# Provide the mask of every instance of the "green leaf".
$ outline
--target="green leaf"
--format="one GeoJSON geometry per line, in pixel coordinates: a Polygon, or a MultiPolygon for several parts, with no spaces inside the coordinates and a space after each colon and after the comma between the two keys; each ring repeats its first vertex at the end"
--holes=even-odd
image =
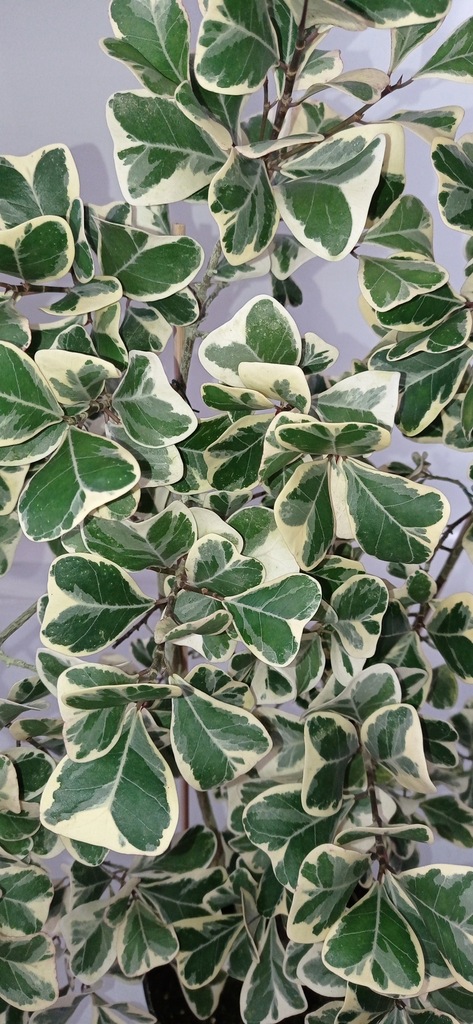
{"type": "Polygon", "coordinates": [[[435,326],[445,320],[450,315],[464,305],[464,300],[446,284],[429,293],[417,296],[386,311],[378,311],[377,320],[381,326],[388,329],[396,328],[402,331],[416,331],[435,326]]]}
{"type": "Polygon", "coordinates": [[[46,379],[57,401],[68,411],[69,415],[75,415],[89,408],[90,404],[102,393],[106,380],[120,377],[120,371],[111,363],[101,360],[94,356],[73,351],[67,351],[67,357],[61,348],[39,350],[36,354],[36,364],[46,379]]]}
{"type": "Polygon", "coordinates": [[[361,985],[383,995],[414,996],[420,991],[424,977],[424,959],[420,942],[409,924],[398,912],[388,898],[383,885],[375,883],[369,892],[364,896],[335,923],[326,937],[323,952],[323,961],[334,973],[352,983],[361,985]]]}
{"type": "Polygon", "coordinates": [[[468,348],[454,348],[441,352],[422,351],[410,355],[399,364],[406,374],[403,396],[400,409],[399,418],[403,432],[410,436],[419,433],[431,424],[445,406],[450,402],[457,392],[471,356],[468,348]]]}
{"type": "Polygon", "coordinates": [[[451,669],[467,682],[473,682],[473,596],[468,593],[463,593],[430,602],[434,613],[427,626],[429,636],[451,669]]]}
{"type": "Polygon", "coordinates": [[[178,0],[148,0],[112,0],[110,11],[110,18],[115,35],[131,47],[166,79],[173,83],[178,84],[187,77],[188,71],[189,41],[189,25],[186,11],[178,0]]]}
{"type": "Polygon", "coordinates": [[[257,91],[262,84],[270,68],[278,59],[277,37],[269,16],[268,3],[264,0],[256,5],[249,5],[243,0],[209,0],[199,31],[196,47],[195,73],[200,84],[209,91],[240,95],[257,91]]]}
{"type": "Polygon", "coordinates": [[[61,278],[71,267],[74,256],[74,239],[70,228],[64,219],[53,216],[41,216],[14,227],[0,231],[0,270],[4,273],[31,283],[43,284],[61,278]]]}
{"type": "Polygon", "coordinates": [[[108,121],[115,147],[118,177],[123,194],[131,203],[158,204],[186,198],[207,185],[225,160],[225,156],[209,134],[196,126],[183,112],[173,98],[162,96],[149,96],[144,90],[116,93],[109,102],[108,121]]]}
{"type": "Polygon", "coordinates": [[[424,752],[424,746],[420,722],[416,712],[409,704],[399,704],[374,711],[362,725],[360,736],[362,743],[374,761],[389,769],[397,783],[404,788],[421,793],[435,793],[435,787],[429,778],[424,752]]]}
{"type": "Polygon", "coordinates": [[[390,442],[390,434],[384,429],[370,424],[356,423],[322,423],[314,419],[307,417],[306,422],[299,424],[280,425],[275,428],[276,439],[282,446],[296,450],[302,454],[321,455],[362,455],[375,450],[379,450],[388,446],[390,442]]]}
{"type": "Polygon", "coordinates": [[[174,852],[174,848],[164,855],[166,859],[163,863],[163,871],[160,871],[160,859],[149,868],[149,862],[139,886],[140,896],[157,911],[164,920],[173,923],[192,918],[201,918],[203,907],[207,906],[209,896],[227,877],[226,871],[220,867],[208,868],[196,867],[190,862],[186,871],[173,870],[171,858],[174,852]]]}
{"type": "Polygon", "coordinates": [[[209,485],[219,490],[236,491],[253,487],[260,481],[259,473],[266,431],[273,418],[272,414],[266,415],[246,416],[238,420],[224,431],[219,440],[209,446],[205,458],[207,469],[205,490],[209,490],[209,485]]]}
{"type": "Polygon", "coordinates": [[[52,1005],[58,997],[58,987],[55,970],[55,949],[51,939],[42,934],[38,934],[26,939],[20,939],[0,936],[0,996],[10,1004],[22,1010],[37,1010],[52,1005]]]}
{"type": "Polygon", "coordinates": [[[79,196],[79,178],[71,152],[66,146],[56,144],[43,147],[25,156],[0,156],[0,228],[11,228],[43,215],[67,218],[73,200],[79,196]]]}
{"type": "Polygon", "coordinates": [[[179,952],[177,956],[177,969],[179,977],[184,985],[189,988],[199,988],[210,983],[217,975],[243,927],[242,916],[237,914],[218,915],[205,916],[179,921],[175,927],[179,945],[179,952]]]}
{"type": "Polygon", "coordinates": [[[378,184],[384,155],[385,143],[382,134],[375,138],[359,128],[338,133],[336,139],[329,139],[313,147],[306,155],[284,162],[280,170],[288,180],[280,182],[275,189],[275,196],[283,219],[297,239],[311,251],[327,260],[340,260],[354,247],[364,229],[371,199],[378,184]]]}
{"type": "Polygon", "coordinates": [[[198,301],[190,288],[185,288],[165,299],[157,300],[151,303],[152,307],[158,311],[172,324],[176,326],[186,326],[194,323],[198,318],[200,310],[198,301]]]}
{"type": "MultiPolygon", "coordinates": [[[[345,500],[354,534],[364,551],[385,560],[397,559],[407,564],[419,564],[430,558],[437,545],[448,518],[449,508],[445,498],[437,490],[380,471],[372,467],[348,459],[344,461],[342,486],[346,487],[345,500]]],[[[332,495],[332,501],[336,501],[337,495],[332,495]]]]}
{"type": "Polygon", "coordinates": [[[173,701],[171,740],[173,751],[181,774],[192,787],[199,790],[213,789],[249,772],[271,749],[271,740],[266,730],[250,713],[194,689],[188,694],[185,688],[182,695],[173,701]]]}
{"type": "Polygon", "coordinates": [[[450,5],[450,0],[346,0],[348,8],[374,24],[378,28],[388,28],[398,26],[415,25],[420,22],[428,22],[438,19],[447,13],[450,5]]]}
{"type": "Polygon", "coordinates": [[[90,246],[85,232],[84,209],[84,204],[80,198],[75,198],[72,203],[69,218],[69,223],[73,234],[75,245],[74,259],[72,270],[79,283],[87,283],[93,278],[95,270],[92,250],[90,246]]]}
{"type": "Polygon", "coordinates": [[[426,260],[394,256],[386,259],[371,257],[359,257],[359,280],[360,290],[368,302],[378,310],[387,310],[410,300],[413,296],[432,291],[444,284],[448,278],[448,272],[434,263],[426,260]]]}
{"type": "Polygon", "coordinates": [[[416,74],[415,78],[426,77],[445,78],[455,81],[459,80],[466,83],[473,83],[473,19],[469,19],[459,26],[441,45],[433,55],[416,74]]]}
{"type": "Polygon", "coordinates": [[[116,932],[117,952],[118,963],[123,974],[128,978],[142,975],[173,960],[178,950],[178,944],[173,928],[163,924],[157,915],[139,900],[134,900],[129,906],[125,915],[118,925],[116,932]]]}
{"type": "Polygon", "coordinates": [[[292,784],[273,786],[250,801],[243,813],[243,825],[249,840],[268,855],[271,861],[275,875],[282,884],[294,891],[296,887],[299,869],[306,855],[316,847],[331,840],[340,816],[315,817],[306,813],[301,805],[301,786],[292,784]]]}
{"type": "Polygon", "coordinates": [[[330,498],[328,480],[328,463],[324,461],[299,466],[279,494],[275,503],[275,515],[277,525],[288,547],[303,570],[310,571],[321,560],[332,543],[334,535],[334,522],[330,498]]]}
{"type": "Polygon", "coordinates": [[[130,356],[129,366],[113,397],[114,407],[120,415],[125,429],[132,441],[154,448],[159,448],[183,439],[193,432],[197,424],[197,419],[190,406],[170,385],[158,356],[154,353],[138,353],[132,352],[130,356]]]}
{"type": "Polygon", "coordinates": [[[40,810],[42,823],[52,831],[77,841],[90,842],[98,839],[107,848],[122,853],[157,855],[168,847],[176,828],[178,813],[177,796],[171,770],[147,733],[140,711],[129,718],[120,738],[111,751],[95,761],[79,764],[63,758],[48,781],[43,793],[40,810]],[[101,826],[97,835],[97,821],[101,826]]]}
{"type": "Polygon", "coordinates": [[[109,431],[111,438],[119,442],[121,448],[125,448],[133,454],[139,464],[143,481],[146,485],[152,487],[174,485],[183,477],[183,463],[177,447],[173,443],[162,448],[154,448],[140,444],[137,440],[132,441],[128,436],[123,427],[109,424],[109,431]]]}
{"type": "Polygon", "coordinates": [[[408,253],[418,253],[428,259],[432,257],[433,231],[432,217],[429,210],[417,197],[409,195],[403,195],[387,211],[385,215],[368,228],[363,237],[363,242],[383,246],[408,253]]]}
{"type": "Polygon", "coordinates": [[[350,850],[342,850],[331,844],[323,844],[307,855],[301,866],[297,885],[292,902],[287,925],[288,936],[291,940],[305,944],[323,939],[332,925],[338,922],[356,885],[370,872],[370,857],[350,850]]]}
{"type": "Polygon", "coordinates": [[[105,648],[138,618],[151,610],[154,603],[136,586],[128,575],[110,562],[96,555],[62,555],[52,563],[49,576],[48,603],[42,625],[42,641],[46,647],[67,654],[89,654],[105,648]]]}
{"type": "Polygon", "coordinates": [[[331,605],[337,616],[337,621],[334,628],[346,651],[352,658],[368,658],[374,655],[381,630],[382,620],[388,604],[388,592],[384,583],[378,578],[364,574],[349,577],[332,595],[331,605]]]}
{"type": "Polygon", "coordinates": [[[430,824],[442,838],[459,846],[473,848],[473,810],[456,797],[449,795],[435,797],[422,801],[420,806],[430,824]]]}
{"type": "Polygon", "coordinates": [[[12,936],[32,935],[40,930],[47,920],[50,905],[53,895],[53,889],[48,875],[40,868],[33,866],[21,866],[17,864],[3,864],[0,868],[0,887],[2,894],[0,905],[0,925],[2,932],[12,936]]]}
{"type": "Polygon", "coordinates": [[[23,493],[19,507],[20,522],[25,535],[36,541],[53,539],[70,530],[84,519],[87,514],[97,507],[126,493],[138,482],[140,475],[139,467],[132,455],[115,443],[99,436],[71,427],[57,452],[31,479],[23,493]]]}
{"type": "Polygon", "coordinates": [[[451,138],[455,135],[464,115],[464,108],[456,106],[445,107],[424,111],[416,111],[402,110],[391,116],[390,121],[398,121],[426,141],[429,145],[439,136],[446,138],[451,138]]]}
{"type": "Polygon", "coordinates": [[[0,408],[1,442],[2,446],[21,444],[38,434],[44,429],[61,421],[63,417],[62,411],[49,387],[30,357],[10,343],[4,342],[0,344],[0,408]]]}
{"type": "Polygon", "coordinates": [[[439,952],[447,967],[459,984],[472,991],[471,970],[471,955],[473,936],[473,871],[467,867],[443,864],[418,868],[411,871],[404,872],[398,877],[398,881],[411,907],[414,906],[420,919],[421,936],[423,927],[434,938],[439,952]]]}
{"type": "Polygon", "coordinates": [[[440,18],[439,21],[415,24],[392,29],[391,32],[391,55],[390,70],[394,70],[405,58],[411,52],[425,40],[435,33],[440,26],[440,18]]]}
{"type": "Polygon", "coordinates": [[[122,288],[120,283],[115,277],[99,276],[86,283],[77,285],[71,289],[60,299],[48,306],[41,307],[43,311],[55,315],[70,315],[79,316],[116,303],[122,296],[122,288]]]}
{"type": "Polygon", "coordinates": [[[107,221],[101,221],[99,227],[99,256],[104,272],[118,278],[127,297],[144,301],[163,299],[182,289],[194,279],[203,262],[203,251],[200,245],[191,238],[186,236],[175,237],[157,236],[141,230],[107,221]]]}
{"type": "Polygon", "coordinates": [[[163,350],[169,339],[172,331],[171,326],[158,311],[147,307],[135,307],[128,305],[120,331],[121,335],[129,351],[153,351],[157,353],[163,350]]]}
{"type": "Polygon", "coordinates": [[[429,995],[429,1001],[438,1011],[454,1015],[455,1019],[459,1020],[463,1018],[464,1024],[472,1024],[473,1018],[473,1008],[471,1004],[471,994],[459,986],[455,985],[450,985],[445,989],[438,991],[431,992],[429,995]]]}
{"type": "Polygon", "coordinates": [[[107,911],[110,905],[107,901],[97,900],[77,907],[62,917],[61,928],[69,952],[71,969],[76,977],[86,985],[91,985],[105,975],[116,958],[115,939],[115,929],[107,919],[107,911]]]}
{"type": "Polygon", "coordinates": [[[8,294],[0,296],[0,333],[2,341],[7,341],[19,348],[24,349],[28,347],[31,339],[31,332],[28,319],[17,311],[16,306],[12,298],[8,294]]]}
{"type": "Polygon", "coordinates": [[[277,579],[282,573],[286,574],[297,570],[297,564],[294,558],[290,553],[277,526],[274,512],[270,509],[260,506],[248,506],[233,514],[229,519],[229,523],[244,538],[244,550],[246,555],[255,557],[264,565],[266,573],[265,581],[268,582],[273,579],[277,579]]]}
{"type": "Polygon", "coordinates": [[[348,766],[359,748],[359,740],[355,725],[337,713],[321,711],[308,716],[304,726],[305,746],[305,755],[302,788],[302,805],[307,812],[316,816],[334,815],[342,806],[345,777],[348,766]]]}
{"type": "Polygon", "coordinates": [[[471,232],[473,228],[473,190],[472,183],[473,161],[473,135],[466,135],[458,142],[448,142],[443,139],[437,139],[434,143],[432,150],[432,160],[439,179],[439,192],[438,197],[440,213],[446,224],[459,230],[471,232]]]}
{"type": "Polygon", "coordinates": [[[289,978],[285,963],[285,950],[278,933],[277,922],[274,918],[269,925],[265,936],[251,967],[244,980],[241,995],[241,1004],[242,1020],[247,1024],[257,1020],[262,1020],[271,1024],[291,1017],[307,1008],[307,1002],[300,982],[289,978]]]}
{"type": "Polygon", "coordinates": [[[229,540],[213,534],[208,534],[198,540],[191,548],[187,557],[185,567],[188,582],[199,589],[212,592],[225,597],[231,597],[258,586],[262,583],[265,575],[262,563],[257,560],[239,554],[229,540]]]}
{"type": "Polygon", "coordinates": [[[275,235],[279,221],[279,215],[265,166],[263,161],[248,159],[233,149],[226,163],[212,180],[209,191],[209,208],[218,225],[224,255],[230,264],[237,265],[250,261],[265,251],[275,235]]]}
{"type": "Polygon", "coordinates": [[[237,370],[240,363],[255,362],[296,365],[301,358],[301,344],[299,332],[294,320],[275,300],[267,296],[256,296],[244,305],[230,321],[208,334],[199,351],[199,357],[204,369],[224,383],[239,387],[242,383],[237,370]]]}
{"type": "Polygon", "coordinates": [[[299,648],[304,626],[312,619],[319,605],[321,594],[319,585],[314,579],[300,575],[291,574],[283,578],[247,591],[239,596],[227,600],[226,604],[233,617],[235,626],[240,636],[251,652],[268,664],[278,666],[287,665],[293,660],[299,648]]]}
{"type": "Polygon", "coordinates": [[[122,522],[97,518],[91,519],[83,528],[83,537],[88,550],[118,563],[121,567],[134,572],[154,566],[172,566],[185,554],[190,550],[196,538],[196,528],[192,515],[181,502],[174,502],[161,512],[140,523],[122,522]]]}

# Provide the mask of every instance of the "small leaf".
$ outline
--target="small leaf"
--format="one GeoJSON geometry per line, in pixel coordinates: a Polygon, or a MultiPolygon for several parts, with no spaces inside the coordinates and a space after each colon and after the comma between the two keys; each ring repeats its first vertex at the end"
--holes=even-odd
{"type": "Polygon", "coordinates": [[[190,406],[170,385],[158,356],[153,353],[138,353],[133,352],[130,356],[129,366],[113,397],[114,406],[121,416],[125,430],[133,441],[154,448],[158,448],[183,439],[193,432],[197,424],[197,420],[190,406]]]}
{"type": "Polygon", "coordinates": [[[275,515],[277,524],[281,534],[300,567],[307,571],[313,569],[325,554],[332,543],[334,535],[334,522],[328,484],[328,463],[324,461],[299,466],[279,494],[275,503],[275,515]]]}
{"type": "Polygon", "coordinates": [[[61,278],[71,267],[74,256],[74,239],[70,228],[66,222],[59,217],[51,216],[44,216],[35,218],[12,228],[0,231],[0,270],[4,273],[32,283],[42,284],[61,278]]]}
{"type": "Polygon", "coordinates": [[[297,885],[292,902],[287,925],[288,936],[291,940],[305,944],[323,939],[332,925],[338,921],[355,887],[362,878],[369,873],[370,859],[365,854],[342,850],[332,844],[323,844],[307,855],[301,866],[297,885]]]}
{"type": "Polygon", "coordinates": [[[63,414],[61,409],[42,375],[38,371],[32,359],[10,343],[4,342],[0,344],[0,368],[1,372],[0,399],[0,417],[2,445],[18,445],[30,439],[46,428],[54,425],[62,420],[63,414]]]}
{"type": "Polygon", "coordinates": [[[116,934],[118,963],[122,972],[127,978],[140,976],[173,960],[178,950],[178,944],[173,928],[162,923],[158,916],[139,900],[134,900],[129,906],[123,918],[118,925],[116,934]]]}
{"type": "Polygon", "coordinates": [[[177,292],[194,279],[203,262],[203,251],[200,245],[188,236],[173,237],[164,235],[158,236],[127,226],[117,224],[107,221],[101,221],[99,227],[99,256],[104,272],[118,279],[127,297],[144,301],[163,299],[177,292]]]}
{"type": "Polygon", "coordinates": [[[304,726],[305,744],[305,754],[302,790],[302,805],[307,812],[316,816],[327,816],[338,812],[342,805],[343,793],[346,772],[349,764],[359,748],[359,739],[355,726],[342,716],[334,712],[326,712],[322,711],[309,715],[304,726]]]}
{"type": "Polygon", "coordinates": [[[473,19],[469,19],[459,26],[441,45],[433,55],[416,74],[415,78],[426,77],[446,78],[455,81],[459,80],[468,83],[473,82],[473,70],[472,66],[473,52],[473,19]]]}
{"type": "Polygon", "coordinates": [[[233,149],[226,163],[212,180],[209,191],[209,208],[218,224],[224,256],[231,265],[239,265],[255,258],[266,250],[273,238],[279,224],[279,215],[265,166],[263,161],[250,160],[233,149]]]}
{"type": "Polygon", "coordinates": [[[414,296],[432,291],[444,284],[448,278],[448,272],[433,262],[422,259],[397,258],[394,256],[387,259],[368,257],[360,257],[359,283],[362,294],[377,310],[387,310],[409,300],[414,296]]]}
{"type": "Polygon", "coordinates": [[[267,664],[281,666],[289,664],[294,658],[298,651],[304,626],[312,619],[319,605],[321,596],[319,584],[310,578],[300,575],[289,575],[271,583],[257,587],[226,601],[227,606],[233,616],[235,626],[241,638],[252,652],[267,664]]]}
{"type": "Polygon", "coordinates": [[[113,0],[110,10],[110,18],[115,35],[133,49],[161,75],[171,83],[178,84],[187,77],[188,71],[189,37],[189,25],[186,11],[177,0],[145,0],[137,6],[130,0],[113,0]]]}
{"type": "Polygon", "coordinates": [[[177,970],[182,983],[189,988],[199,988],[210,983],[216,976],[224,963],[243,926],[243,921],[240,915],[235,914],[219,915],[202,916],[178,922],[175,928],[179,944],[179,952],[177,956],[177,970]]]}
{"type": "Polygon", "coordinates": [[[241,362],[268,362],[274,364],[297,365],[301,355],[301,344],[299,332],[293,318],[272,298],[265,296],[257,296],[244,305],[228,323],[208,334],[199,351],[199,358],[204,368],[223,383],[239,387],[242,382],[237,371],[241,362]]]}
{"type": "Polygon", "coordinates": [[[42,1009],[53,1004],[58,997],[58,986],[55,970],[55,949],[51,939],[42,934],[38,934],[25,939],[12,938],[5,936],[0,937],[0,996],[13,1006],[25,1011],[42,1009]]]}
{"type": "Polygon", "coordinates": [[[270,923],[258,954],[244,980],[241,996],[242,1020],[247,1024],[257,1019],[262,1019],[271,1024],[286,1019],[306,1009],[307,1003],[300,982],[288,977],[288,972],[284,969],[285,951],[277,930],[277,922],[274,918],[270,923]]]}
{"type": "Polygon", "coordinates": [[[34,218],[55,215],[62,218],[67,218],[72,203],[79,195],[79,177],[71,152],[66,146],[56,144],[43,147],[25,156],[0,156],[0,227],[5,228],[14,227],[34,218]]]}
{"type": "Polygon", "coordinates": [[[224,597],[231,597],[258,586],[262,583],[265,575],[263,564],[256,559],[238,554],[229,540],[210,533],[199,539],[190,549],[185,565],[188,582],[199,589],[213,592],[224,597]]]}
{"type": "Polygon", "coordinates": [[[237,0],[230,4],[227,0],[209,0],[200,28],[196,46],[196,59],[195,70],[197,79],[202,86],[212,92],[220,92],[232,94],[244,94],[255,92],[262,84],[268,71],[278,58],[277,36],[270,19],[267,1],[263,0],[256,6],[248,6],[245,0],[237,0]]]}
{"type": "Polygon", "coordinates": [[[430,779],[425,761],[424,746],[421,727],[416,711],[408,704],[400,704],[373,712],[363,724],[361,730],[361,741],[376,762],[388,768],[400,786],[421,793],[435,793],[435,787],[430,779]]]}
{"type": "Polygon", "coordinates": [[[432,160],[439,179],[439,191],[438,198],[440,212],[443,220],[450,226],[458,230],[471,232],[473,228],[473,188],[471,183],[473,168],[473,135],[467,135],[457,142],[448,142],[441,138],[437,138],[432,149],[432,160]]]}
{"type": "Polygon", "coordinates": [[[473,596],[468,593],[462,593],[431,602],[434,613],[427,626],[429,635],[451,669],[467,682],[473,682],[473,596]]]}

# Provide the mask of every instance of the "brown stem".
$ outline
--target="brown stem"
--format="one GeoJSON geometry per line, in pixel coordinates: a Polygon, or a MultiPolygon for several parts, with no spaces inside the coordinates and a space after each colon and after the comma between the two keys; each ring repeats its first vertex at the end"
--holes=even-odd
{"type": "Polygon", "coordinates": [[[446,583],[458,560],[463,552],[463,540],[473,522],[473,512],[468,514],[458,537],[446,560],[442,569],[436,579],[437,595],[446,583]]]}
{"type": "Polygon", "coordinates": [[[299,22],[298,33],[296,43],[285,77],[285,83],[283,93],[277,105],[271,137],[273,139],[277,139],[291,104],[292,96],[298,71],[302,58],[307,47],[313,39],[307,40],[305,30],[308,6],[308,0],[304,0],[300,23],[299,22]]]}
{"type": "Polygon", "coordinates": [[[180,377],[185,388],[188,379],[194,344],[199,332],[200,325],[205,314],[207,306],[206,297],[222,254],[222,248],[219,240],[215,246],[210,256],[204,276],[201,283],[195,287],[196,296],[201,305],[201,314],[197,323],[187,330],[180,361],[180,377]]]}
{"type": "MultiPolygon", "coordinates": [[[[174,375],[177,382],[183,389],[185,384],[182,376],[181,368],[186,337],[186,329],[182,326],[175,326],[173,331],[174,345],[174,375]]],[[[172,232],[173,236],[182,237],[186,232],[185,225],[181,223],[177,223],[172,226],[172,232]]]]}
{"type": "MultiPolygon", "coordinates": [[[[383,822],[380,815],[375,785],[375,773],[373,760],[365,756],[365,767],[367,779],[367,787],[374,824],[379,828],[383,828],[383,822]]],[[[375,845],[376,857],[379,866],[378,875],[378,881],[381,881],[384,874],[389,867],[389,859],[383,836],[382,834],[375,834],[375,845]]]]}
{"type": "Polygon", "coordinates": [[[414,80],[413,77],[403,82],[402,77],[394,84],[389,83],[381,93],[381,94],[376,100],[366,103],[351,115],[328,131],[325,135],[325,139],[333,136],[352,124],[360,121],[364,115],[376,104],[382,99],[395,92],[412,84],[414,80]]]}

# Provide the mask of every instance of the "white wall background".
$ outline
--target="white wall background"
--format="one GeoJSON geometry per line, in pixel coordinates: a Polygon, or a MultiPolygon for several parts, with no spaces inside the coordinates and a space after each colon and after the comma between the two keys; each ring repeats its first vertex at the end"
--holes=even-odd
{"type": "MultiPolygon", "coordinates": [[[[138,83],[124,66],[106,56],[99,48],[99,38],[110,34],[106,0],[0,0],[0,153],[21,155],[48,143],[63,142],[71,148],[78,166],[85,200],[104,203],[120,197],[113,161],[112,146],[105,123],[105,104],[112,91],[136,87],[138,83]]],[[[373,346],[373,337],[357,309],[356,261],[348,259],[341,265],[314,260],[295,275],[308,299],[295,315],[301,330],[312,329],[341,350],[344,367],[355,356],[362,356],[373,346]]],[[[23,543],[19,550],[13,570],[0,582],[0,630],[44,590],[49,556],[48,546],[23,543]]],[[[473,87],[425,79],[378,105],[377,119],[405,106],[423,109],[454,103],[463,106],[467,112],[459,134],[473,130],[473,87]]],[[[346,68],[375,65],[386,69],[389,59],[389,33],[371,31],[358,35],[340,31],[329,37],[331,46],[341,46],[346,68]]],[[[432,211],[436,207],[436,182],[426,145],[410,134],[408,140],[408,189],[420,195],[432,211]]],[[[452,0],[452,9],[439,33],[407,58],[402,72],[410,76],[460,23],[473,14],[472,0],[452,0]]],[[[436,256],[451,272],[453,286],[462,286],[464,235],[447,228],[436,218],[436,256]]],[[[212,306],[211,326],[223,322],[252,295],[267,289],[265,280],[230,289],[212,306]]],[[[183,221],[210,248],[217,232],[202,206],[178,204],[172,219],[183,221]]],[[[470,458],[431,447],[431,455],[439,473],[465,476],[470,458]]],[[[31,660],[37,643],[37,627],[34,619],[6,646],[9,653],[31,660]]],[[[465,590],[471,582],[471,564],[464,558],[450,582],[453,590],[465,590]]],[[[0,668],[0,693],[5,693],[16,676],[0,668]]],[[[357,106],[333,93],[328,100],[349,112],[357,106]]],[[[392,455],[419,449],[419,445],[405,441],[392,455]]],[[[469,851],[453,850],[453,858],[466,863],[469,851]]],[[[445,487],[451,501],[457,504],[459,489],[445,487]]],[[[197,10],[197,0],[186,0],[193,17],[197,10]]]]}

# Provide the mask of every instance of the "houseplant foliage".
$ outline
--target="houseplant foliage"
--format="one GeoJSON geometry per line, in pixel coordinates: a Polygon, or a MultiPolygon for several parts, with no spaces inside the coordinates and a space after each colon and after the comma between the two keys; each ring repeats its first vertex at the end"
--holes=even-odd
{"type": "Polygon", "coordinates": [[[3,666],[24,671],[0,703],[5,742],[0,759],[0,1022],[61,1024],[73,1017],[104,1024],[155,1019],[139,1007],[107,999],[100,984],[109,971],[135,983],[153,968],[173,963],[190,1011],[205,1020],[216,1010],[227,975],[241,982],[240,1018],[247,1024],[273,1024],[306,1012],[306,1024],[447,1024],[473,1021],[473,868],[441,864],[419,866],[422,849],[437,834],[468,850],[473,846],[472,701],[449,717],[461,682],[473,683],[473,596],[442,593],[457,559],[473,553],[472,482],[458,481],[459,507],[452,513],[424,454],[390,462],[391,433],[468,452],[472,447],[471,323],[473,252],[473,136],[456,137],[462,109],[408,110],[379,118],[377,102],[425,77],[473,83],[473,18],[440,45],[434,35],[452,5],[445,0],[202,0],[195,53],[189,53],[189,22],[184,0],[111,0],[112,35],[102,46],[137,75],[138,87],[111,97],[108,114],[123,200],[105,207],[82,204],[74,159],[63,144],[0,159],[0,562],[6,574],[21,533],[53,550],[47,593],[2,633],[2,645],[35,612],[39,618],[40,645],[34,667],[2,651],[3,666]],[[338,374],[333,340],[300,333],[288,305],[302,299],[293,275],[308,260],[339,260],[357,258],[362,311],[374,332],[372,352],[338,374]],[[405,130],[417,132],[431,149],[441,217],[466,237],[465,284],[457,293],[433,250],[432,216],[420,197],[405,193],[405,130]],[[331,42],[332,28],[391,32],[391,68],[348,70],[331,42]],[[209,257],[191,236],[173,228],[171,202],[206,204],[217,242],[209,257]],[[259,276],[262,291],[209,333],[206,312],[220,289],[259,276]],[[197,792],[203,824],[177,826],[189,786],[197,792]],[[402,61],[432,35],[431,56],[407,81],[402,61]],[[198,399],[188,385],[193,353],[209,376],[198,399]],[[24,298],[40,294],[45,322],[30,324],[24,298]],[[174,379],[169,379],[160,356],[166,345],[174,352],[174,379]],[[225,800],[225,825],[218,831],[214,808],[225,800]],[[318,999],[319,1009],[307,1010],[307,991],[318,999]],[[365,567],[366,556],[377,557],[377,574],[365,567]]]}

